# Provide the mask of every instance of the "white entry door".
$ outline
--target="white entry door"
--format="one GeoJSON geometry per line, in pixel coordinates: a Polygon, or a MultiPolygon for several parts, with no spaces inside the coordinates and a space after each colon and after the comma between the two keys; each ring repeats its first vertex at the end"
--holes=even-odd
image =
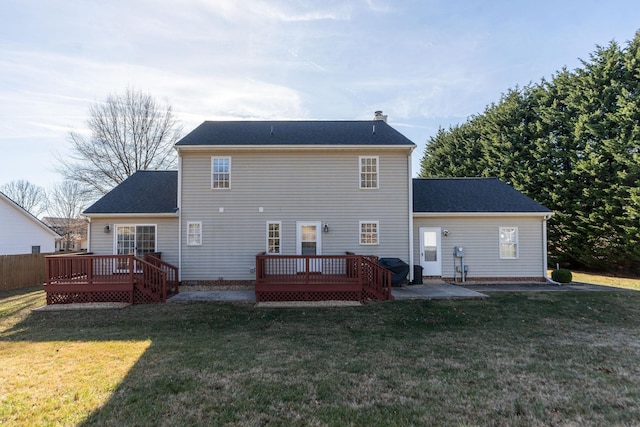
{"type": "Polygon", "coordinates": [[[424,276],[442,276],[441,244],[441,228],[439,227],[420,228],[420,242],[421,264],[424,276]]]}
{"type": "MultiPolygon", "coordinates": [[[[322,255],[321,234],[321,222],[305,222],[299,221],[295,224],[297,225],[296,242],[296,255],[322,255]]],[[[309,272],[321,272],[321,260],[311,260],[309,267],[309,272]]],[[[300,260],[298,268],[298,271],[302,272],[306,272],[306,262],[300,260]]]]}

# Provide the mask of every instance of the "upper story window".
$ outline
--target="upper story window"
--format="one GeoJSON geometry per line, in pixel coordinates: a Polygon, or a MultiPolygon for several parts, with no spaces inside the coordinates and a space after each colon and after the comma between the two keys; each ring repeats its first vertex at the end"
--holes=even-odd
{"type": "Polygon", "coordinates": [[[281,254],[281,222],[267,222],[267,254],[277,255],[281,254]]]}
{"type": "Polygon", "coordinates": [[[518,259],[518,227],[499,227],[499,245],[500,259],[518,259]]]}
{"type": "Polygon", "coordinates": [[[359,225],[360,227],[360,245],[377,245],[379,242],[379,238],[378,234],[379,230],[379,225],[378,221],[360,221],[359,225]]]}
{"type": "Polygon", "coordinates": [[[369,157],[361,156],[359,160],[360,189],[377,189],[379,186],[378,180],[379,164],[379,159],[377,156],[373,156],[369,157]]]}
{"type": "Polygon", "coordinates": [[[202,222],[187,222],[187,245],[192,246],[197,246],[202,245],[202,222]]]}
{"type": "Polygon", "coordinates": [[[230,189],[231,157],[211,157],[211,189],[230,189]]]}

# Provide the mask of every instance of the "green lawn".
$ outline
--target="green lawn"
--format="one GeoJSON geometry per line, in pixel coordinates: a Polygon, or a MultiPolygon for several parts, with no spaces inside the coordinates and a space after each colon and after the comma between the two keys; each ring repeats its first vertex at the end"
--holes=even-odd
{"type": "Polygon", "coordinates": [[[398,301],[340,308],[258,309],[248,304],[205,303],[132,306],[121,310],[61,312],[31,312],[31,308],[45,304],[42,291],[0,292],[0,425],[155,425],[178,426],[209,425],[481,425],[504,426],[559,425],[632,425],[640,419],[640,292],[611,292],[495,293],[485,300],[398,301]]]}

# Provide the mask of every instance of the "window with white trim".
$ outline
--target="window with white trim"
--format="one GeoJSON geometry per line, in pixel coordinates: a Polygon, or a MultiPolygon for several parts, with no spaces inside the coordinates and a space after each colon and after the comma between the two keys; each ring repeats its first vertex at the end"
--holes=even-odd
{"type": "Polygon", "coordinates": [[[360,189],[377,189],[379,185],[378,181],[379,163],[379,158],[376,156],[369,157],[361,156],[359,158],[359,173],[360,189]]]}
{"type": "Polygon", "coordinates": [[[518,227],[499,227],[499,247],[500,259],[518,259],[518,227]]]}
{"type": "Polygon", "coordinates": [[[230,189],[231,157],[211,157],[211,189],[230,189]]]}
{"type": "Polygon", "coordinates": [[[378,245],[379,241],[379,221],[360,221],[359,225],[360,245],[378,245]]]}
{"type": "Polygon", "coordinates": [[[266,250],[267,254],[276,255],[281,254],[281,230],[282,226],[280,221],[273,221],[271,222],[267,222],[267,245],[266,250]]]}
{"type": "Polygon", "coordinates": [[[202,222],[187,222],[187,245],[192,246],[198,246],[202,245],[202,222]]]}

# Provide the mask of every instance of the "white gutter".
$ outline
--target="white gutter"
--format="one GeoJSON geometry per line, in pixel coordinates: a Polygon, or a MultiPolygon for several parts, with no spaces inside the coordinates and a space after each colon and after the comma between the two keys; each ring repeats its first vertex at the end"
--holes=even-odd
{"type": "Polygon", "coordinates": [[[412,159],[410,154],[408,157],[408,195],[409,193],[408,209],[409,240],[409,275],[411,284],[414,280],[414,271],[413,267],[414,261],[414,252],[413,248],[414,240],[413,209],[413,192],[412,163],[412,159]]]}
{"type": "Polygon", "coordinates": [[[178,218],[178,282],[181,282],[182,268],[182,235],[181,231],[182,227],[182,211],[181,207],[182,171],[182,158],[181,154],[178,149],[178,179],[177,196],[178,218]]]}
{"type": "Polygon", "coordinates": [[[87,252],[91,252],[91,218],[89,217],[87,217],[88,224],[87,225],[87,252]]]}
{"type": "Polygon", "coordinates": [[[451,217],[531,217],[533,216],[548,217],[552,216],[549,212],[414,212],[413,215],[416,218],[444,217],[442,216],[451,217]]]}

